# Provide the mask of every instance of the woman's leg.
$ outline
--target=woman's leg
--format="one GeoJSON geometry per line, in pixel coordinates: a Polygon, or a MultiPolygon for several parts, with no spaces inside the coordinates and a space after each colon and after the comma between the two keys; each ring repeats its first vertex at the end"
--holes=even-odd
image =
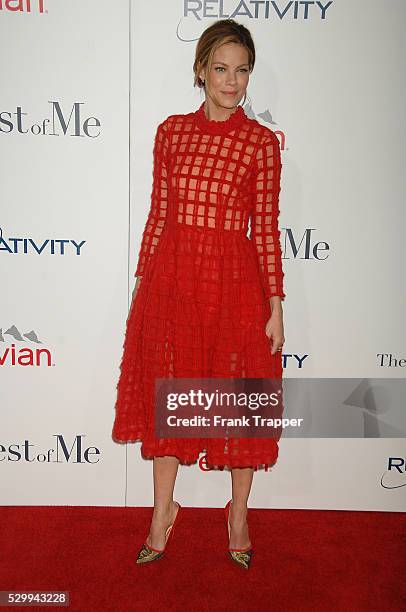
{"type": "Polygon", "coordinates": [[[172,456],[166,456],[162,457],[154,457],[153,462],[154,494],[154,510],[149,534],[146,543],[154,548],[161,549],[165,548],[165,534],[168,527],[174,521],[177,511],[178,506],[173,502],[173,494],[179,463],[179,458],[172,456]]]}
{"type": "Polygon", "coordinates": [[[229,547],[238,549],[251,546],[248,530],[247,520],[247,503],[251,488],[254,470],[251,468],[235,468],[231,470],[232,486],[232,502],[229,517],[231,531],[230,532],[230,540],[229,547]]]}

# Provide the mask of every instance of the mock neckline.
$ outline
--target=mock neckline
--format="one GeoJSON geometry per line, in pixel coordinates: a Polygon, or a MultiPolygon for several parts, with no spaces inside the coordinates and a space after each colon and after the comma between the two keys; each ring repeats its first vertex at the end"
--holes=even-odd
{"type": "Polygon", "coordinates": [[[204,108],[205,102],[203,101],[197,111],[195,111],[195,116],[197,124],[202,131],[217,134],[227,133],[242,125],[242,124],[246,118],[245,112],[242,106],[238,105],[236,109],[226,120],[220,121],[209,119],[206,116],[204,108]]]}

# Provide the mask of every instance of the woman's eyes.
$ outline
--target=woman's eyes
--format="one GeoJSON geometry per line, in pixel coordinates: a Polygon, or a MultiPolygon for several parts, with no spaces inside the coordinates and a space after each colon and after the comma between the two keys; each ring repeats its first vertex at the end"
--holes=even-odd
{"type": "MultiPolygon", "coordinates": [[[[223,67],[215,67],[215,70],[225,70],[225,68],[223,67]]],[[[242,68],[244,69],[240,69],[240,71],[244,72],[248,72],[248,69],[242,68]]]]}

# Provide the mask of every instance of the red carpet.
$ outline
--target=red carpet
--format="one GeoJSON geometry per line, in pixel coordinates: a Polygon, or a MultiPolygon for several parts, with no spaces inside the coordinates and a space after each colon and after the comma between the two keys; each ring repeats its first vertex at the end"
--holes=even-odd
{"type": "MultiPolygon", "coordinates": [[[[20,507],[1,507],[1,551],[0,590],[65,590],[70,592],[70,602],[69,611],[210,611],[264,611],[287,612],[309,610],[399,612],[406,609],[406,594],[404,572],[406,557],[406,513],[300,510],[249,510],[250,535],[256,551],[250,569],[246,571],[233,564],[226,554],[227,538],[223,510],[182,508],[183,515],[164,557],[153,563],[139,566],[134,563],[136,553],[148,531],[152,508],[68,507],[20,507]]],[[[31,608],[19,606],[14,610],[31,608]]]]}

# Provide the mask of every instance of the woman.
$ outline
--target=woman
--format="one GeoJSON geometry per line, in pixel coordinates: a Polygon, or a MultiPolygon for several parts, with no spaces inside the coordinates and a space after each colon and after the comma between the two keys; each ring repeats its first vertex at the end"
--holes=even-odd
{"type": "Polygon", "coordinates": [[[249,30],[231,19],[219,20],[204,31],[197,44],[194,66],[195,84],[205,92],[205,100],[194,113],[170,115],[158,126],[154,147],[154,165],[151,207],[143,235],[136,272],[137,280],[127,324],[112,439],[122,442],[142,441],[141,453],[144,458],[153,458],[154,508],[149,534],[137,558],[139,564],[161,557],[181,506],[172,497],[179,464],[195,464],[202,449],[207,451],[207,464],[214,469],[230,469],[232,478],[232,499],[225,508],[229,534],[230,557],[244,568],[249,568],[252,552],[247,523],[247,503],[255,470],[274,465],[278,455],[278,442],[276,438],[170,439],[156,438],[154,434],[154,384],[156,378],[246,377],[251,378],[282,378],[283,315],[281,301],[285,298],[278,223],[281,162],[279,142],[274,132],[247,116],[239,102],[246,97],[249,78],[255,64],[255,48],[249,30]],[[249,219],[251,223],[250,239],[246,236],[249,219]]]}

